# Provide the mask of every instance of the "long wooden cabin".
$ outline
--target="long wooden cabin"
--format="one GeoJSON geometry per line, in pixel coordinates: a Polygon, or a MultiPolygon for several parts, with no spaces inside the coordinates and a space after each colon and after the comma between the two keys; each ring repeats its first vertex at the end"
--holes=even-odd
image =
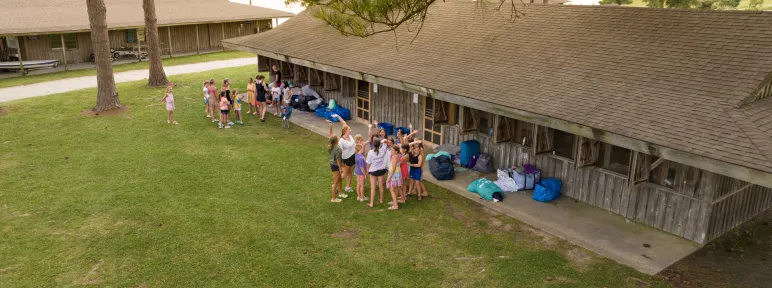
{"type": "MultiPolygon", "coordinates": [[[[90,29],[85,1],[45,0],[4,1],[0,14],[0,61],[18,61],[19,56],[24,60],[58,60],[60,64],[89,62],[93,51],[90,36],[90,29]]],[[[272,29],[272,19],[290,17],[295,14],[282,11],[234,3],[224,0],[155,0],[159,39],[163,54],[173,56],[177,53],[201,52],[222,49],[221,40],[263,32],[272,29]]],[[[106,0],[110,47],[116,50],[125,49],[146,49],[144,19],[144,12],[141,0],[106,0]]]]}
{"type": "Polygon", "coordinates": [[[524,9],[525,15],[512,22],[508,11],[492,12],[481,16],[472,2],[434,3],[418,36],[406,29],[365,38],[345,37],[309,13],[302,13],[268,33],[224,40],[224,47],[258,53],[259,71],[267,71],[271,64],[279,65],[286,77],[311,86],[350,110],[358,122],[384,121],[403,126],[411,123],[423,132],[423,139],[436,144],[453,143],[474,139],[481,143],[481,152],[491,154],[500,168],[529,163],[542,170],[542,177],[555,177],[563,180],[563,195],[699,243],[706,243],[772,206],[772,56],[769,49],[772,42],[772,14],[764,12],[712,12],[614,7],[533,5],[524,9]]]}

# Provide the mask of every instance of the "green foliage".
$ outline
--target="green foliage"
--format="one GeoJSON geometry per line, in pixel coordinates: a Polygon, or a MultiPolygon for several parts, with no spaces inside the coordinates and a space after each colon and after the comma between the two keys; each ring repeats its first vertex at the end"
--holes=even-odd
{"type": "Polygon", "coordinates": [[[722,10],[730,10],[737,9],[740,3],[740,0],[717,0],[711,4],[713,9],[722,10]]]}
{"type": "Polygon", "coordinates": [[[764,0],[750,0],[748,5],[747,10],[762,10],[762,7],[764,3],[764,0]]]}
{"type": "Polygon", "coordinates": [[[682,8],[680,9],[696,8],[701,6],[701,2],[698,0],[644,0],[648,7],[653,8],[682,8]]]}
{"type": "Polygon", "coordinates": [[[427,14],[428,7],[437,0],[287,0],[286,3],[299,3],[308,8],[315,7],[314,16],[323,20],[346,36],[353,36],[364,37],[385,32],[390,32],[404,25],[419,29],[427,14]]]}

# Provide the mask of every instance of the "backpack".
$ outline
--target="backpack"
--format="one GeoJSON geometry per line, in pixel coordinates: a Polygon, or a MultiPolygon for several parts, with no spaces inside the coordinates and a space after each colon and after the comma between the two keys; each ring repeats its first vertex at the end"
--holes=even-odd
{"type": "Polygon", "coordinates": [[[491,155],[487,154],[481,154],[477,159],[475,164],[473,168],[473,170],[484,173],[491,173],[495,172],[495,170],[493,166],[493,159],[491,155]]]}

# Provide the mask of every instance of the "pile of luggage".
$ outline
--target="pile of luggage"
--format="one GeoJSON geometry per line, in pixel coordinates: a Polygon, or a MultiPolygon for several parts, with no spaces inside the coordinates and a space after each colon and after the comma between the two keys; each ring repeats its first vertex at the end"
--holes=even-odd
{"type": "Polygon", "coordinates": [[[297,110],[309,112],[314,112],[319,106],[324,104],[323,98],[314,90],[308,85],[304,85],[298,92],[293,87],[293,93],[299,96],[296,101],[292,104],[293,108],[297,110]]]}
{"type": "Polygon", "coordinates": [[[337,122],[340,120],[336,117],[332,117],[332,115],[336,115],[340,116],[344,120],[350,120],[350,110],[342,107],[336,104],[335,100],[330,100],[330,104],[321,104],[317,106],[315,112],[318,117],[324,118],[333,122],[337,122]]]}

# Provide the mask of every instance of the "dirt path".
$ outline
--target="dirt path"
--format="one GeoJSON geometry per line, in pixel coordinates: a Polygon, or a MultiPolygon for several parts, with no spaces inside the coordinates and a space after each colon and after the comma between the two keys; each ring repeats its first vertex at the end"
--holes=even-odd
{"type": "MultiPolygon", "coordinates": [[[[95,87],[97,86],[96,76],[84,76],[86,77],[71,78],[59,80],[44,82],[28,85],[0,88],[0,102],[5,102],[15,100],[66,92],[95,87]]],[[[168,76],[191,73],[195,73],[209,70],[250,65],[256,65],[256,58],[252,57],[199,63],[178,65],[165,67],[165,71],[168,76]]],[[[144,69],[115,73],[115,79],[116,83],[120,83],[147,79],[148,75],[148,69],[144,69]]]]}
{"type": "Polygon", "coordinates": [[[750,221],[722,236],[688,257],[680,261],[658,274],[659,277],[677,287],[689,288],[694,287],[769,287],[772,282],[772,209],[750,221]]]}

